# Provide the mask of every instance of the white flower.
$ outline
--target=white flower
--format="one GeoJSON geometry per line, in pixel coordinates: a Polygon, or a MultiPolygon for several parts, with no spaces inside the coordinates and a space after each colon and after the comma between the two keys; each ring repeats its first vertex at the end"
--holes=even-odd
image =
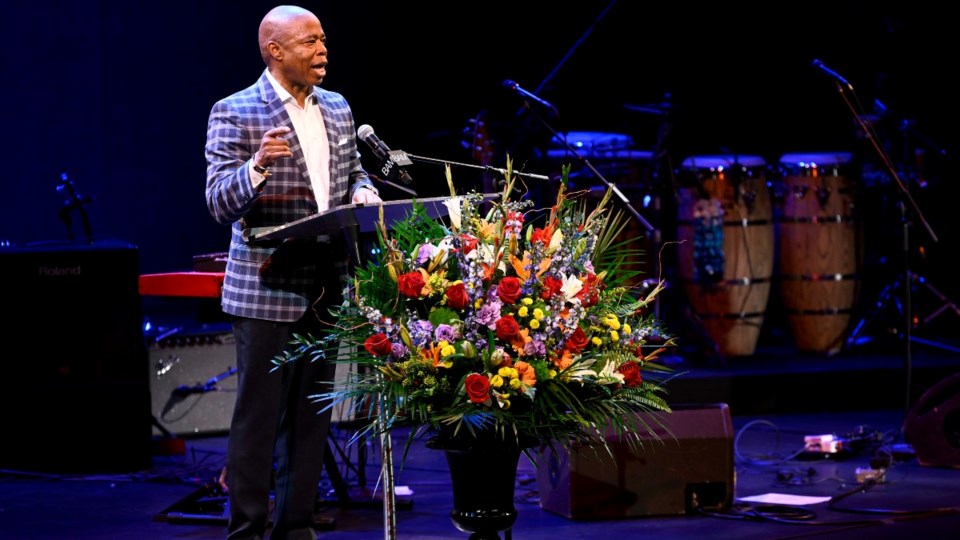
{"type": "MultiPolygon", "coordinates": [[[[482,243],[478,243],[476,247],[465,257],[469,260],[478,259],[483,263],[489,265],[493,263],[495,254],[492,244],[482,243]]],[[[502,256],[498,268],[501,272],[506,272],[507,266],[502,256]]],[[[502,255],[505,249],[501,247],[499,251],[502,255]]]]}
{"type": "Polygon", "coordinates": [[[561,292],[563,293],[566,300],[572,300],[577,294],[582,289],[583,285],[579,278],[575,275],[567,275],[563,277],[563,282],[561,288],[561,292]]]}
{"type": "Polygon", "coordinates": [[[609,360],[597,376],[597,382],[601,384],[622,384],[624,380],[624,375],[616,371],[614,364],[616,363],[609,360]]]}
{"type": "Polygon", "coordinates": [[[566,375],[571,380],[576,380],[582,382],[586,379],[595,379],[599,376],[596,371],[592,367],[595,362],[595,359],[584,359],[578,362],[568,370],[566,375]]]}
{"type": "Polygon", "coordinates": [[[548,248],[549,252],[555,252],[557,248],[561,246],[563,240],[563,236],[562,231],[558,228],[554,233],[551,238],[548,248]]]}
{"type": "Polygon", "coordinates": [[[442,249],[443,255],[441,259],[440,264],[445,264],[447,259],[447,258],[454,248],[453,243],[453,238],[448,236],[443,238],[436,246],[437,252],[433,253],[435,257],[442,249]]]}
{"type": "Polygon", "coordinates": [[[462,197],[452,197],[442,202],[447,209],[449,219],[454,230],[459,232],[461,225],[462,197]]]}

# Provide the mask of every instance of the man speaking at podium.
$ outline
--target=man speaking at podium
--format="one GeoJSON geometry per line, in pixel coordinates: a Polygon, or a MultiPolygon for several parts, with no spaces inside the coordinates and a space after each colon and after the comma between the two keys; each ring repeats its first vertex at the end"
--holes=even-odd
{"type": "Polygon", "coordinates": [[[216,222],[233,226],[222,292],[222,310],[231,316],[237,351],[238,389],[229,433],[226,480],[229,496],[228,538],[263,538],[267,527],[273,462],[276,455],[275,512],[271,539],[315,539],[314,513],[331,413],[317,414],[323,404],[311,403],[308,396],[328,390],[317,383],[334,379],[333,361],[295,362],[275,370],[271,360],[288,347],[294,333],[320,335],[330,306],[340,302],[348,258],[343,239],[336,235],[252,244],[243,241],[244,228],[279,226],[344,203],[374,203],[381,200],[359,160],[352,112],[344,96],[318,87],[327,73],[326,35],[316,15],[297,6],[277,6],[266,14],[259,27],[259,48],[267,69],[253,85],[214,103],[209,116],[205,152],[207,163],[206,203],[216,222]]]}

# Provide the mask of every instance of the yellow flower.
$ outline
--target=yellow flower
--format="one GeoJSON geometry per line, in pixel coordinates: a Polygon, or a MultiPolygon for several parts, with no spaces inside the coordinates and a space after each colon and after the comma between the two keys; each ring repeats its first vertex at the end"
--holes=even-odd
{"type": "Polygon", "coordinates": [[[529,297],[525,297],[520,301],[526,306],[528,306],[533,304],[533,300],[529,297]]]}
{"type": "Polygon", "coordinates": [[[522,306],[518,311],[518,315],[521,317],[526,317],[528,314],[528,309],[526,306],[522,306]]]}
{"type": "Polygon", "coordinates": [[[441,350],[441,357],[446,357],[452,355],[456,352],[455,346],[447,344],[449,345],[447,345],[442,347],[441,350]]]}
{"type": "Polygon", "coordinates": [[[614,330],[619,330],[621,326],[618,317],[614,314],[608,314],[603,321],[607,326],[614,330]]]}
{"type": "Polygon", "coordinates": [[[611,330],[610,334],[611,338],[611,340],[615,342],[619,341],[619,333],[615,330],[611,330]]]}
{"type": "Polygon", "coordinates": [[[502,387],[504,383],[503,378],[499,375],[493,375],[490,379],[490,383],[492,387],[496,388],[500,388],[502,387]]]}
{"type": "Polygon", "coordinates": [[[520,388],[522,383],[519,379],[511,379],[509,383],[510,388],[515,390],[520,388]]]}
{"type": "Polygon", "coordinates": [[[535,330],[539,328],[540,326],[540,321],[535,318],[530,320],[528,324],[530,328],[535,330]]]}
{"type": "Polygon", "coordinates": [[[534,319],[541,320],[545,317],[543,310],[539,308],[535,308],[533,312],[534,319]]]}
{"type": "Polygon", "coordinates": [[[624,333],[629,334],[632,332],[630,325],[626,323],[623,324],[623,329],[624,333]]]}
{"type": "Polygon", "coordinates": [[[603,344],[603,342],[600,338],[596,337],[592,337],[591,341],[595,346],[599,346],[603,344]]]}

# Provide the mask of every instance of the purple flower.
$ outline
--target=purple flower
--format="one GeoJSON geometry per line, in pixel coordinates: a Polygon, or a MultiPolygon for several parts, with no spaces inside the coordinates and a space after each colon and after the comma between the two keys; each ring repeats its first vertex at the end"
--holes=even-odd
{"type": "Polygon", "coordinates": [[[478,325],[485,326],[493,330],[496,320],[500,318],[500,314],[501,302],[491,301],[482,305],[475,315],[475,320],[478,325]]]}
{"type": "Polygon", "coordinates": [[[433,334],[433,326],[428,320],[417,320],[411,325],[410,332],[411,341],[418,347],[424,347],[432,340],[433,334]]]}
{"type": "Polygon", "coordinates": [[[433,245],[427,244],[422,244],[419,248],[416,260],[416,265],[423,265],[433,257],[435,249],[433,245]]]}
{"type": "Polygon", "coordinates": [[[404,357],[408,352],[407,347],[402,343],[392,343],[392,354],[395,358],[400,359],[404,357]]]}
{"type": "Polygon", "coordinates": [[[541,356],[545,354],[546,350],[545,346],[543,342],[538,340],[533,340],[524,344],[524,353],[529,356],[541,356]]]}
{"type": "Polygon", "coordinates": [[[442,341],[453,342],[456,338],[456,333],[455,329],[451,326],[446,324],[439,324],[436,329],[435,334],[437,341],[442,341]]]}

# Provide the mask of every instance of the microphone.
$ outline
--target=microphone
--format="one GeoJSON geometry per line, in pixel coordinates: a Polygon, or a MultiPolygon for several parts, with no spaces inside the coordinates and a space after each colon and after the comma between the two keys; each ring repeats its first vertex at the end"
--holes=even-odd
{"type": "Polygon", "coordinates": [[[182,402],[189,396],[195,394],[201,394],[217,390],[216,386],[217,380],[214,378],[203,384],[196,384],[191,386],[185,385],[180,385],[171,391],[170,395],[161,412],[161,417],[164,417],[173,410],[174,407],[182,402]]]}
{"type": "Polygon", "coordinates": [[[812,63],[813,66],[818,68],[825,73],[842,85],[845,86],[851,90],[853,90],[853,86],[843,77],[839,74],[826,66],[823,62],[818,59],[814,59],[812,63]]]}
{"type": "Polygon", "coordinates": [[[550,103],[529,92],[521,87],[514,81],[509,79],[502,82],[504,87],[520,96],[523,100],[532,101],[553,112],[558,117],[559,113],[555,107],[550,103]]]}
{"type": "Polygon", "coordinates": [[[381,162],[380,171],[385,177],[390,178],[398,177],[404,183],[408,185],[412,183],[412,177],[402,168],[413,164],[406,153],[401,150],[393,151],[381,140],[376,136],[372,127],[368,124],[364,124],[359,127],[356,135],[369,146],[375,155],[381,162]]]}

